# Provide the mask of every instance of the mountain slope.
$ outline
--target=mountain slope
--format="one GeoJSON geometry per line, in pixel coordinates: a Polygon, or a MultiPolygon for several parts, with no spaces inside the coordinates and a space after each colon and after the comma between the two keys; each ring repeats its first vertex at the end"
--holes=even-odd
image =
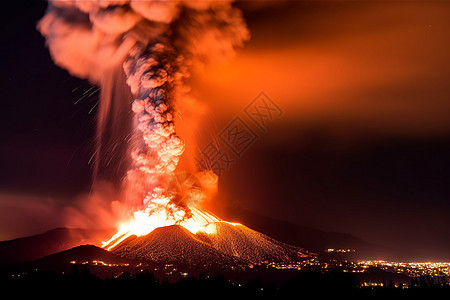
{"type": "Polygon", "coordinates": [[[114,232],[110,230],[95,230],[68,228],[56,228],[41,234],[0,242],[0,265],[11,264],[32,261],[54,253],[62,251],[84,244],[98,244],[101,240],[105,240],[114,232]]]}
{"type": "Polygon", "coordinates": [[[219,222],[215,223],[216,233],[208,235],[199,233],[197,236],[204,235],[205,241],[220,252],[240,258],[252,263],[258,263],[262,261],[269,261],[288,262],[294,260],[298,261],[303,256],[307,256],[306,251],[300,248],[285,244],[274,239],[266,235],[251,229],[243,225],[234,225],[227,222],[219,222]]]}
{"type": "Polygon", "coordinates": [[[73,262],[80,263],[87,262],[100,261],[106,264],[129,264],[132,260],[121,257],[108,251],[93,245],[82,245],[73,248],[49,255],[33,262],[32,264],[36,266],[50,268],[65,265],[73,262]]]}
{"type": "Polygon", "coordinates": [[[233,265],[242,263],[239,259],[220,252],[204,241],[181,226],[173,225],[174,226],[161,227],[142,237],[131,236],[123,241],[112,250],[113,253],[125,257],[135,259],[144,259],[156,262],[179,262],[191,265],[205,265],[209,266],[214,265],[220,266],[233,265]]]}
{"type": "Polygon", "coordinates": [[[137,259],[147,259],[153,261],[159,261],[183,263],[194,265],[218,266],[223,267],[241,265],[255,264],[265,261],[288,262],[301,260],[309,255],[302,249],[279,242],[263,234],[250,229],[243,225],[231,224],[227,222],[214,222],[215,230],[207,234],[202,232],[194,234],[182,227],[177,225],[161,227],[142,237],[131,236],[117,245],[112,252],[121,256],[137,259]]]}
{"type": "Polygon", "coordinates": [[[338,249],[354,249],[355,253],[341,254],[337,254],[337,258],[343,258],[342,255],[347,259],[386,259],[402,258],[409,253],[368,242],[350,234],[335,232],[327,232],[316,229],[298,225],[284,221],[271,218],[237,207],[233,207],[232,209],[228,209],[225,214],[225,218],[229,220],[240,222],[251,228],[267,235],[279,241],[292,245],[298,246],[314,252],[324,254],[324,250],[331,248],[338,249]]]}
{"type": "MultiPolygon", "coordinates": [[[[146,259],[161,260],[172,257],[169,253],[175,251],[177,259],[185,259],[184,246],[191,250],[200,247],[204,253],[219,253],[208,255],[208,260],[241,261],[248,261],[253,262],[263,260],[282,259],[283,255],[288,257],[296,254],[298,247],[314,252],[323,254],[325,249],[331,248],[356,249],[356,253],[344,254],[337,258],[353,259],[380,258],[386,259],[404,256],[405,252],[399,253],[394,250],[370,243],[348,234],[333,232],[326,232],[262,216],[249,211],[238,208],[234,208],[225,214],[225,219],[236,221],[246,225],[234,226],[226,222],[216,225],[218,235],[194,234],[176,229],[169,232],[162,230],[157,237],[158,230],[155,230],[153,236],[139,238],[131,237],[121,246],[125,252],[125,247],[130,247],[138,256],[138,251],[144,251],[146,242],[142,238],[153,239],[146,259]],[[185,245],[178,244],[174,241],[169,243],[165,240],[165,236],[180,236],[179,240],[184,240],[185,245]],[[158,249],[164,249],[168,250],[158,253],[158,249]],[[291,249],[286,244],[297,246],[291,249]]],[[[0,265],[32,261],[45,256],[85,244],[99,245],[99,241],[106,241],[115,233],[115,229],[107,230],[97,230],[57,228],[41,234],[7,241],[0,242],[0,265]]],[[[194,253],[195,261],[202,261],[199,254],[194,253]]],[[[116,248],[117,252],[121,248],[116,248]]]]}

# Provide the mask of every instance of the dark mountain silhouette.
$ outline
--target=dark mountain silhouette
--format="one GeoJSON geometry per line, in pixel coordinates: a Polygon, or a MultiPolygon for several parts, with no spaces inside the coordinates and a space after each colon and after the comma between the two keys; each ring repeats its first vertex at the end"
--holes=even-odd
{"type": "MultiPolygon", "coordinates": [[[[251,258],[263,260],[271,258],[269,254],[274,253],[279,260],[283,255],[278,250],[283,249],[291,254],[296,251],[288,250],[287,245],[293,245],[328,257],[348,259],[400,259],[414,256],[395,250],[370,243],[349,234],[334,232],[327,232],[294,224],[260,215],[240,208],[234,208],[225,213],[225,219],[239,222],[246,225],[237,227],[225,222],[216,228],[221,238],[217,239],[212,235],[199,234],[195,235],[175,227],[168,233],[169,229],[156,230],[152,235],[138,238],[132,236],[122,245],[115,250],[118,254],[128,248],[134,251],[140,247],[148,247],[147,259],[162,259],[171,257],[170,252],[177,253],[176,257],[185,257],[186,255],[181,244],[164,242],[167,235],[181,236],[187,249],[194,249],[198,246],[205,253],[212,254],[205,256],[210,260],[220,261],[229,259],[252,262],[251,258]],[[327,254],[323,251],[328,248],[341,249],[355,249],[355,253],[333,253],[327,254]],[[172,247],[174,251],[164,250],[165,247],[172,247]],[[260,245],[270,245],[266,250],[260,245]],[[257,242],[262,239],[263,243],[257,242]],[[147,241],[152,243],[146,245],[147,241]]],[[[81,245],[87,244],[100,245],[101,241],[107,240],[115,233],[115,229],[105,230],[98,230],[67,228],[57,228],[41,234],[0,242],[0,265],[28,262],[81,245]]],[[[198,258],[199,262],[202,255],[195,251],[191,251],[193,256],[198,258]]],[[[141,256],[136,251],[135,256],[141,256]]]]}
{"type": "Polygon", "coordinates": [[[383,259],[387,260],[392,259],[401,259],[414,257],[411,253],[397,249],[390,248],[363,240],[350,234],[330,231],[328,232],[308,227],[302,226],[285,221],[275,219],[252,212],[236,206],[232,208],[228,208],[225,213],[226,220],[240,222],[253,229],[280,241],[288,244],[301,247],[328,257],[351,259],[383,259]],[[344,253],[325,253],[324,251],[331,248],[334,249],[351,249],[356,252],[344,253]]]}
{"type": "Polygon", "coordinates": [[[13,273],[54,272],[61,274],[70,274],[74,275],[81,274],[87,275],[94,274],[100,278],[111,278],[126,271],[136,271],[136,267],[140,262],[130,259],[121,257],[99,247],[92,245],[83,245],[49,255],[31,262],[22,263],[20,264],[7,266],[3,272],[15,274],[13,273]]]}
{"type": "Polygon", "coordinates": [[[0,242],[0,265],[12,264],[32,261],[54,253],[62,251],[84,244],[99,244],[100,241],[108,239],[114,232],[113,230],[94,230],[74,228],[57,228],[41,234],[0,242]]]}
{"type": "Polygon", "coordinates": [[[44,257],[33,262],[32,264],[36,266],[50,268],[60,266],[66,264],[81,264],[85,262],[91,263],[94,261],[98,261],[99,263],[112,264],[116,264],[120,265],[125,264],[129,264],[134,262],[133,260],[122,257],[96,246],[92,245],[82,245],[76,247],[53,254],[44,257]]]}

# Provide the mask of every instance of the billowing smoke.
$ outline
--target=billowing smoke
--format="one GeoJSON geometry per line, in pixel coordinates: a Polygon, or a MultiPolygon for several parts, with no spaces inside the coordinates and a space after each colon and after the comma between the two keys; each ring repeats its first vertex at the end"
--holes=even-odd
{"type": "MultiPolygon", "coordinates": [[[[174,205],[182,207],[184,212],[180,217],[189,216],[189,210],[184,204],[173,184],[177,167],[185,146],[184,141],[176,133],[175,122],[177,118],[176,103],[192,97],[186,82],[193,68],[213,60],[217,60],[230,55],[250,37],[240,10],[232,6],[231,1],[143,0],[55,0],[50,2],[47,12],[37,26],[45,38],[54,62],[76,76],[88,79],[102,88],[102,95],[99,116],[98,137],[101,141],[109,115],[109,123],[120,122],[119,117],[112,114],[111,106],[126,105],[134,112],[132,131],[126,135],[127,151],[132,158],[126,176],[127,188],[135,199],[140,199],[141,205],[147,212],[158,211],[160,206],[174,205]],[[117,89],[117,85],[125,85],[133,98],[132,102],[126,97],[119,97],[110,90],[117,89]],[[125,74],[125,80],[119,80],[120,74],[125,74]]],[[[126,124],[115,124],[116,128],[127,128],[126,124]]],[[[102,155],[100,142],[97,157],[102,155]]]]}

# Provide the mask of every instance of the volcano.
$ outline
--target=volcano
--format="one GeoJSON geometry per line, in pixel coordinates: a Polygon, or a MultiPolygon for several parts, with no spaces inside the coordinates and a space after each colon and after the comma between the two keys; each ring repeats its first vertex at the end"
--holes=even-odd
{"type": "Polygon", "coordinates": [[[157,228],[148,234],[140,237],[133,235],[128,237],[119,243],[109,251],[122,257],[140,260],[146,260],[157,262],[181,263],[191,265],[214,266],[220,267],[241,266],[273,262],[286,263],[303,260],[312,257],[310,253],[301,248],[285,244],[240,224],[219,221],[209,224],[210,232],[201,231],[194,233],[179,225],[166,226],[157,228]]]}

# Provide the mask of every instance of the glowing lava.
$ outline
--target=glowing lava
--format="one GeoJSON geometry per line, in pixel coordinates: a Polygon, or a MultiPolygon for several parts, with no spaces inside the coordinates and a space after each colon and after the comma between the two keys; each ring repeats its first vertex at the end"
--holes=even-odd
{"type": "Polygon", "coordinates": [[[140,237],[148,234],[157,228],[175,225],[180,225],[194,234],[201,232],[209,235],[217,233],[215,224],[219,222],[224,222],[233,226],[240,225],[239,223],[226,222],[207,212],[194,207],[189,207],[190,212],[190,216],[186,218],[186,212],[177,208],[177,206],[169,202],[173,199],[166,197],[162,197],[153,200],[152,205],[142,210],[136,211],[129,222],[121,224],[117,233],[109,240],[103,243],[102,247],[108,250],[111,250],[127,238],[133,235],[140,237]]]}
{"type": "Polygon", "coordinates": [[[127,238],[133,235],[140,237],[148,234],[157,228],[175,225],[180,225],[194,234],[201,232],[208,234],[216,234],[216,228],[215,224],[221,222],[235,226],[240,224],[238,223],[226,222],[210,213],[192,206],[188,206],[187,209],[181,209],[180,206],[173,203],[173,197],[161,196],[154,196],[152,200],[145,209],[134,212],[133,216],[128,222],[120,224],[118,232],[107,241],[103,243],[102,247],[108,250],[111,250],[127,238]]]}

